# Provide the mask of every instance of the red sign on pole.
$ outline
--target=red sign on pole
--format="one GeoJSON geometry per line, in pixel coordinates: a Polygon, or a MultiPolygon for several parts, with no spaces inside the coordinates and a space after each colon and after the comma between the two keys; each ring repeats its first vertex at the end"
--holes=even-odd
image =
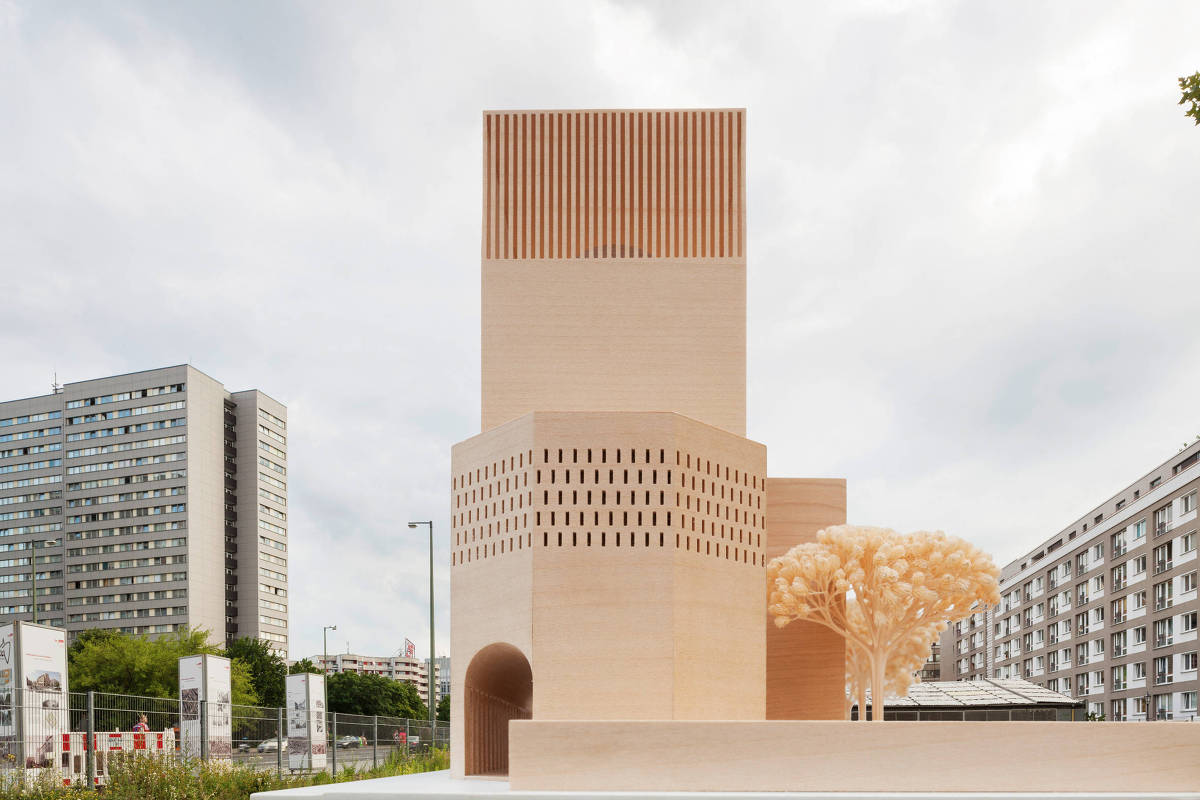
{"type": "Polygon", "coordinates": [[[405,643],[404,654],[406,658],[415,658],[415,644],[411,641],[406,638],[405,643]]]}

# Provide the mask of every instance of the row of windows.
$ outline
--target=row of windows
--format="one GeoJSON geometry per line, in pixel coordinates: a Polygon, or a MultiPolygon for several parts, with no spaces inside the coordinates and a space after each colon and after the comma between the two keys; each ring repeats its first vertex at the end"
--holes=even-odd
{"type": "Polygon", "coordinates": [[[276,580],[283,582],[287,582],[287,575],[283,573],[278,572],[259,566],[259,572],[260,576],[276,580]]]}
{"type": "Polygon", "coordinates": [[[129,526],[97,529],[82,531],[73,531],[68,534],[68,540],[85,540],[89,539],[141,534],[174,530],[181,530],[186,528],[186,523],[182,520],[145,524],[129,526]]]}
{"type": "Polygon", "coordinates": [[[99,421],[104,421],[132,416],[143,415],[183,409],[187,406],[185,401],[174,402],[95,413],[69,418],[68,425],[86,424],[99,421]]]}
{"type": "Polygon", "coordinates": [[[258,634],[259,638],[278,643],[282,645],[286,646],[287,642],[287,636],[268,631],[260,631],[258,634]]]}
{"type": "Polygon", "coordinates": [[[184,537],[175,538],[104,545],[97,545],[80,548],[73,548],[68,550],[68,557],[77,557],[113,553],[180,547],[186,546],[188,540],[184,537]]]}
{"type": "Polygon", "coordinates": [[[268,616],[264,615],[260,615],[259,620],[260,624],[270,625],[283,628],[287,628],[287,621],[281,618],[268,616]]]}
{"type": "Polygon", "coordinates": [[[266,584],[259,584],[259,588],[260,592],[276,596],[283,597],[287,597],[287,590],[283,588],[273,586],[266,584]]]}
{"type": "Polygon", "coordinates": [[[286,552],[287,548],[286,543],[277,541],[264,536],[259,536],[260,544],[286,552]]]}
{"type": "Polygon", "coordinates": [[[185,469],[174,470],[152,473],[146,473],[110,478],[69,483],[66,487],[68,491],[86,490],[107,487],[186,478],[187,473],[185,469]]]}
{"type": "Polygon", "coordinates": [[[259,477],[262,481],[278,489],[285,491],[287,490],[286,483],[264,473],[260,472],[259,477]]]}
{"type": "Polygon", "coordinates": [[[48,452],[53,452],[62,450],[62,443],[45,443],[47,444],[32,445],[16,448],[12,448],[0,450],[0,459],[4,459],[38,454],[48,452]]]}
{"type": "Polygon", "coordinates": [[[186,426],[186,418],[173,419],[109,428],[100,429],[70,434],[66,437],[68,442],[86,440],[137,433],[174,427],[186,426]]]}
{"type": "Polygon", "coordinates": [[[0,521],[4,521],[59,515],[62,511],[62,507],[45,507],[41,508],[21,511],[0,513],[0,521]]]}
{"type": "Polygon", "coordinates": [[[67,569],[68,573],[73,573],[103,571],[132,568],[139,568],[161,566],[175,564],[187,563],[187,554],[164,556],[122,560],[68,565],[67,569]]]}
{"type": "MultiPolygon", "coordinates": [[[[526,453],[521,453],[502,460],[452,477],[452,489],[457,490],[525,466],[526,453]]],[[[580,449],[575,447],[569,451],[557,449],[557,463],[579,464],[582,451],[586,463],[593,464],[593,448],[580,449]]],[[[758,476],[736,468],[732,469],[726,464],[723,478],[756,489],[760,488],[758,476]]],[[[666,451],[662,449],[657,450],[658,461],[653,460],[654,453],[652,449],[644,449],[642,464],[666,464],[666,451]]],[[[697,455],[695,459],[695,468],[698,473],[703,465],[704,475],[714,475],[714,462],[709,459],[702,459],[697,455]]],[[[694,456],[676,451],[676,465],[691,470],[694,456]]],[[[627,464],[638,464],[638,449],[630,448],[627,464]]],[[[608,464],[608,448],[599,448],[599,463],[608,464]]],[[[544,449],[542,465],[551,464],[551,449],[544,449]]],[[[614,448],[615,464],[621,464],[623,449],[614,448]]],[[[720,478],[723,472],[718,461],[715,465],[715,477],[720,478]]],[[[534,466],[533,451],[528,451],[528,464],[534,466]]]]}
{"type": "Polygon", "coordinates": [[[259,496],[285,506],[287,502],[286,498],[282,496],[269,491],[260,487],[259,490],[259,496]]]}
{"type": "Polygon", "coordinates": [[[259,407],[258,413],[261,418],[275,425],[284,430],[286,430],[287,425],[285,421],[259,407]]]}
{"type": "Polygon", "coordinates": [[[262,466],[266,467],[282,475],[286,475],[287,471],[285,467],[273,461],[262,456],[258,456],[258,463],[262,466]]]}
{"type": "Polygon", "coordinates": [[[16,488],[23,488],[33,486],[59,483],[63,480],[60,474],[5,481],[0,483],[0,490],[6,490],[16,488]]]}
{"type": "Polygon", "coordinates": [[[189,591],[185,588],[111,594],[91,595],[79,597],[68,598],[67,606],[82,606],[149,601],[156,600],[185,598],[189,591]]]}
{"type": "Polygon", "coordinates": [[[259,507],[260,512],[280,520],[286,520],[286,514],[278,510],[264,504],[260,504],[259,507]]]}
{"type": "Polygon", "coordinates": [[[8,505],[60,499],[62,494],[60,490],[43,492],[20,495],[14,495],[6,497],[0,497],[0,505],[8,505]]]}
{"type": "Polygon", "coordinates": [[[262,551],[260,551],[259,556],[264,561],[275,565],[285,567],[287,566],[287,562],[285,558],[278,557],[262,551]]]}
{"type": "Polygon", "coordinates": [[[286,458],[286,452],[267,443],[259,440],[258,444],[260,449],[271,454],[282,458],[286,458]]]}
{"type": "Polygon", "coordinates": [[[4,442],[40,438],[48,436],[61,434],[61,427],[52,427],[43,429],[34,429],[16,433],[4,434],[0,435],[0,442],[4,442]]]}
{"type": "MultiPolygon", "coordinates": [[[[31,573],[16,573],[14,574],[0,575],[0,583],[9,583],[30,581],[31,577],[31,573]]],[[[55,581],[61,579],[62,575],[61,570],[52,570],[48,571],[38,571],[37,578],[38,582],[47,581],[55,581]]]]}
{"type": "Polygon", "coordinates": [[[69,516],[66,521],[70,524],[81,524],[99,521],[132,518],[170,513],[184,513],[187,505],[182,503],[163,506],[156,506],[79,515],[69,516]]]}
{"type": "Polygon", "coordinates": [[[165,394],[181,392],[185,390],[185,384],[176,384],[166,386],[149,388],[116,394],[100,396],[66,402],[66,407],[70,409],[100,405],[133,399],[137,399],[165,394]]]}
{"type": "Polygon", "coordinates": [[[68,615],[68,621],[76,623],[82,622],[101,621],[123,619],[136,619],[169,616],[182,616],[187,614],[187,606],[178,607],[142,608],[72,614],[68,615]]]}
{"type": "Polygon", "coordinates": [[[0,466],[0,474],[4,474],[49,468],[59,466],[63,463],[61,459],[49,459],[51,460],[28,462],[4,466],[0,466]]]}
{"type": "Polygon", "coordinates": [[[281,536],[286,536],[287,532],[286,529],[278,525],[268,522],[265,520],[260,519],[258,522],[258,527],[281,536]]]}
{"type": "Polygon", "coordinates": [[[12,536],[36,533],[41,533],[61,530],[63,526],[63,522],[55,522],[51,523],[41,523],[36,525],[5,528],[0,528],[0,537],[12,536]]]}
{"type": "Polygon", "coordinates": [[[68,588],[72,590],[113,587],[127,585],[183,581],[187,578],[187,572],[171,572],[143,575],[133,575],[118,577],[72,581],[68,583],[68,588]]]}
{"type": "Polygon", "coordinates": [[[67,474],[76,474],[100,471],[106,471],[131,467],[180,461],[186,459],[186,454],[181,452],[156,455],[117,460],[118,461],[103,462],[71,467],[67,468],[67,474]]]}
{"type": "Polygon", "coordinates": [[[97,455],[176,444],[186,442],[186,435],[175,436],[121,443],[70,451],[66,454],[68,459],[77,457],[97,455]]]}
{"type": "Polygon", "coordinates": [[[286,445],[286,437],[278,433],[267,426],[259,423],[258,428],[260,433],[274,440],[286,445]]]}
{"type": "Polygon", "coordinates": [[[286,604],[276,602],[264,599],[260,599],[260,607],[267,609],[285,613],[287,612],[287,608],[286,604]]]}
{"type": "Polygon", "coordinates": [[[26,424],[61,418],[63,412],[56,410],[52,411],[42,412],[32,414],[0,419],[0,427],[7,427],[17,425],[26,424]]]}
{"type": "Polygon", "coordinates": [[[69,500],[68,507],[88,506],[118,502],[126,502],[187,494],[185,486],[176,486],[157,489],[89,497],[69,500]]]}

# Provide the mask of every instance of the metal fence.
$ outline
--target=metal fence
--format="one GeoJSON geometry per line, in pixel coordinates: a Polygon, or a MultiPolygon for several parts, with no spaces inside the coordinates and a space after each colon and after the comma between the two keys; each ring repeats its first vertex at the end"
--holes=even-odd
{"type": "MultiPolygon", "coordinates": [[[[176,699],[97,693],[68,693],[18,688],[15,692],[0,694],[0,784],[17,772],[57,774],[64,783],[79,782],[98,787],[106,783],[110,766],[116,759],[156,754],[171,757],[229,761],[255,769],[290,773],[287,754],[287,726],[284,708],[181,702],[176,699]]],[[[398,755],[422,754],[434,747],[449,748],[449,723],[387,717],[329,713],[325,715],[327,771],[370,768],[398,755]]]]}

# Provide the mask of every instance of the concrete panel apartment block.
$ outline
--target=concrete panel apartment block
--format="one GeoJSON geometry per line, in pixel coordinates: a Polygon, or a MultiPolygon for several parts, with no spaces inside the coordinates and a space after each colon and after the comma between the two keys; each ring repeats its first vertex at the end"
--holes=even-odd
{"type": "Polygon", "coordinates": [[[0,567],[0,576],[17,595],[1,609],[3,618],[32,619],[30,554],[37,555],[37,620],[67,629],[69,638],[91,627],[154,635],[190,627],[207,629],[218,644],[240,636],[260,636],[287,653],[286,407],[258,391],[229,393],[219,382],[187,364],[68,384],[47,395],[0,403],[0,536],[19,554],[0,567]],[[268,593],[274,606],[261,605],[268,593]],[[263,476],[276,476],[269,488],[263,476]]]}

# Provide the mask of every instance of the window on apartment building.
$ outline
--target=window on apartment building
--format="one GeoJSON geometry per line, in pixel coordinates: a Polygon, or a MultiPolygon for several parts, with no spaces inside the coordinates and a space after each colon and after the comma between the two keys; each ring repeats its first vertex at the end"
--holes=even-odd
{"type": "Polygon", "coordinates": [[[1182,555],[1193,551],[1196,549],[1195,538],[1196,534],[1195,531],[1190,531],[1179,538],[1179,553],[1182,555]]]}
{"type": "Polygon", "coordinates": [[[1192,632],[1197,630],[1197,611],[1193,611],[1182,614],[1180,618],[1181,622],[1181,632],[1185,633],[1192,632]]]}
{"type": "Polygon", "coordinates": [[[1180,505],[1181,515],[1192,512],[1196,509],[1197,499],[1197,491],[1192,491],[1192,492],[1182,498],[1181,497],[1180,505]]]}
{"type": "Polygon", "coordinates": [[[1124,529],[1111,535],[1111,552],[1114,557],[1124,554],[1127,548],[1127,530],[1124,529]]]}
{"type": "Polygon", "coordinates": [[[1166,532],[1169,527],[1173,517],[1173,505],[1169,503],[1155,510],[1154,515],[1154,528],[1156,536],[1166,532]]]}
{"type": "Polygon", "coordinates": [[[1111,647],[1112,657],[1118,658],[1126,654],[1128,637],[1126,631],[1119,631],[1111,635],[1111,647]]]}
{"type": "Polygon", "coordinates": [[[1154,621],[1155,647],[1160,647],[1167,646],[1173,643],[1174,623],[1173,617],[1154,621]]]}
{"type": "Polygon", "coordinates": [[[1155,706],[1155,720],[1168,720],[1173,718],[1173,696],[1170,694],[1158,694],[1154,696],[1155,706]]]}
{"type": "Polygon", "coordinates": [[[1141,680],[1146,678],[1146,663],[1142,661],[1132,663],[1133,671],[1132,680],[1141,680]]]}
{"type": "Polygon", "coordinates": [[[1145,644],[1147,631],[1145,626],[1139,626],[1132,629],[1133,637],[1133,645],[1145,644]]]}
{"type": "Polygon", "coordinates": [[[1192,651],[1190,652],[1181,654],[1181,671],[1192,671],[1197,670],[1198,662],[1198,651],[1192,651]]]}
{"type": "Polygon", "coordinates": [[[1131,594],[1127,596],[1132,600],[1132,607],[1135,611],[1145,608],[1147,596],[1145,589],[1131,594]]]}
{"type": "Polygon", "coordinates": [[[1188,712],[1195,712],[1197,709],[1197,691],[1190,691],[1181,693],[1181,711],[1188,712]]]}
{"type": "Polygon", "coordinates": [[[1146,520],[1144,519],[1137,522],[1133,525],[1133,540],[1136,541],[1144,538],[1146,534],[1146,520]]]}
{"type": "Polygon", "coordinates": [[[1096,594],[1102,593],[1104,589],[1105,576],[1101,574],[1096,576],[1092,579],[1091,591],[1096,594]]]}
{"type": "Polygon", "coordinates": [[[1173,564],[1173,554],[1172,541],[1155,548],[1153,552],[1155,567],[1155,574],[1159,574],[1172,568],[1173,564]]]}
{"type": "Polygon", "coordinates": [[[1110,706],[1111,712],[1110,716],[1113,721],[1125,721],[1127,717],[1127,710],[1126,699],[1120,699],[1112,700],[1110,706]]]}
{"type": "Polygon", "coordinates": [[[1171,579],[1154,585],[1155,610],[1157,611],[1169,608],[1173,605],[1173,588],[1171,579]]]}
{"type": "Polygon", "coordinates": [[[1132,560],[1133,566],[1133,571],[1134,575],[1142,574],[1146,571],[1147,559],[1147,555],[1141,555],[1136,557],[1132,560]]]}
{"type": "Polygon", "coordinates": [[[1181,585],[1181,593],[1185,593],[1197,590],[1197,571],[1193,571],[1180,577],[1181,585]]]}
{"type": "Polygon", "coordinates": [[[1115,591],[1122,589],[1126,585],[1127,579],[1127,564],[1123,563],[1111,569],[1112,583],[1112,589],[1115,591]]]}
{"type": "Polygon", "coordinates": [[[1162,656],[1154,659],[1154,678],[1155,685],[1161,685],[1173,682],[1173,660],[1171,656],[1162,656]]]}

